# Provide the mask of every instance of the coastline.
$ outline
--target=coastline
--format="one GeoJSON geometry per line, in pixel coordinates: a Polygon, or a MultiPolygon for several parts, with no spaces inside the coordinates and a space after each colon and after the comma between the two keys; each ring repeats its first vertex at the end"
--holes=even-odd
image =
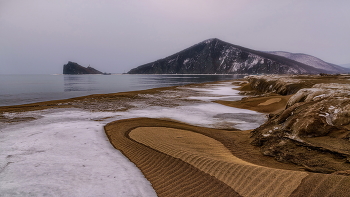
{"type": "MultiPolygon", "coordinates": [[[[112,147],[103,130],[103,125],[116,120],[144,117],[170,119],[191,124],[212,127],[231,128],[236,125],[243,127],[259,126],[250,125],[242,121],[233,121],[224,116],[214,118],[221,112],[226,115],[236,113],[232,108],[210,102],[207,98],[228,97],[232,99],[240,99],[239,95],[233,94],[231,82],[217,82],[219,83],[197,84],[187,85],[105,95],[95,95],[64,100],[46,102],[17,106],[1,107],[0,127],[1,145],[0,157],[1,171],[1,191],[12,196],[26,195],[30,193],[40,194],[47,193],[62,195],[69,195],[83,196],[84,192],[77,194],[89,185],[95,185],[88,194],[101,195],[105,193],[115,193],[121,196],[126,194],[142,196],[155,196],[154,190],[138,169],[116,150],[112,147]],[[228,95],[216,95],[226,91],[228,95]],[[207,90],[199,92],[198,88],[207,90]]],[[[261,116],[254,112],[248,112],[256,117],[261,116]]],[[[240,112],[247,113],[248,111],[240,110],[240,112]]]]}
{"type": "MultiPolygon", "coordinates": [[[[249,144],[252,142],[249,132],[266,122],[265,115],[272,112],[279,113],[290,96],[279,96],[275,94],[259,96],[242,99],[245,95],[239,95],[238,91],[246,88],[242,80],[224,81],[154,89],[105,95],[94,95],[66,100],[54,101],[18,106],[13,106],[1,111],[0,121],[6,121],[12,129],[5,131],[4,135],[18,126],[42,121],[47,116],[57,117],[58,112],[62,118],[68,112],[75,118],[82,116],[85,121],[98,123],[100,139],[103,125],[110,142],[137,166],[151,183],[158,196],[185,196],[190,194],[222,196],[235,195],[251,196],[273,194],[277,196],[301,196],[312,192],[317,193],[327,189],[341,195],[348,191],[347,187],[350,182],[348,176],[332,175],[325,175],[306,172],[299,166],[292,164],[278,162],[272,157],[267,157],[260,153],[260,148],[249,144]],[[226,168],[228,164],[220,164],[216,167],[218,174],[212,174],[208,171],[205,175],[201,166],[196,166],[196,163],[206,163],[214,160],[209,156],[204,156],[205,160],[197,160],[194,164],[180,156],[172,155],[162,147],[153,147],[145,142],[136,140],[128,134],[136,128],[140,128],[142,134],[144,127],[174,128],[204,135],[221,143],[234,156],[259,167],[253,170],[268,177],[276,177],[275,173],[290,173],[290,177],[297,176],[292,180],[284,180],[285,184],[292,184],[288,190],[274,186],[280,179],[266,179],[263,183],[267,182],[276,190],[261,189],[255,181],[248,182],[243,179],[235,178],[234,171],[222,174],[222,170],[226,168]],[[179,170],[172,171],[171,165],[159,168],[151,167],[149,163],[153,163],[155,158],[162,158],[173,162],[173,167],[179,170]],[[138,147],[138,151],[148,151],[148,156],[134,162],[133,158],[138,156],[126,151],[138,147]],[[247,185],[243,188],[229,184],[226,179],[234,179],[247,185]],[[196,176],[198,181],[211,180],[193,186],[189,180],[196,176]],[[235,108],[231,106],[258,110],[262,113],[235,108]],[[118,145],[119,140],[124,140],[125,146],[118,145]],[[165,187],[163,182],[158,180],[165,180],[170,184],[165,187]],[[337,184],[333,179],[341,180],[342,184],[337,184]],[[309,188],[317,182],[318,186],[312,189],[309,188]],[[161,178],[164,174],[172,172],[166,177],[161,178]],[[121,135],[117,138],[112,136],[116,134],[121,135]],[[176,182],[174,178],[184,181],[176,182]],[[259,124],[251,124],[259,120],[259,124]],[[180,174],[185,171],[189,174],[180,174]],[[154,156],[156,151],[159,156],[154,156]],[[7,110],[5,117],[3,112],[7,110]],[[165,188],[173,188],[171,191],[165,188]],[[209,172],[211,177],[206,176],[209,172]],[[19,113],[24,115],[18,117],[19,113]],[[233,120],[240,117],[238,121],[233,120]],[[263,171],[258,169],[268,169],[263,171]],[[279,104],[276,108],[275,104],[279,104]]],[[[197,153],[188,148],[184,153],[189,154],[188,158],[197,158],[197,153]]],[[[151,134],[156,141],[160,141],[155,134],[151,134]]],[[[263,180],[260,174],[256,180],[263,180]]],[[[246,168],[246,164],[238,166],[246,168]]]]}

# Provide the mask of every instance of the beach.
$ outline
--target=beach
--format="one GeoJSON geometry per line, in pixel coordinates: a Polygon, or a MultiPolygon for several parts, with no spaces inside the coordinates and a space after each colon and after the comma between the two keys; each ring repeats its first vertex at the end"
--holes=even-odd
{"type": "Polygon", "coordinates": [[[345,196],[349,193],[350,178],[344,175],[315,173],[307,171],[301,166],[286,162],[279,162],[273,157],[261,154],[259,146],[252,146],[251,131],[256,129],[268,121],[269,116],[280,113],[285,109],[291,95],[270,94],[263,96],[255,96],[240,94],[241,90],[248,90],[246,80],[237,80],[161,88],[122,93],[94,95],[69,99],[16,106],[0,107],[1,133],[1,158],[0,189],[5,196],[55,195],[60,196],[233,196],[322,196],[330,195],[345,196]]]}
{"type": "MultiPolygon", "coordinates": [[[[66,100],[46,102],[13,107],[2,107],[1,120],[1,150],[1,191],[8,196],[20,196],[34,194],[42,195],[47,194],[84,196],[85,194],[94,195],[102,195],[108,193],[114,193],[123,196],[151,196],[155,194],[149,182],[145,179],[140,171],[121,154],[111,146],[103,130],[104,125],[115,120],[141,117],[166,118],[188,123],[206,126],[220,125],[227,127],[236,124],[246,127],[243,121],[230,122],[214,117],[222,112],[228,114],[236,111],[224,106],[194,98],[190,99],[186,96],[200,95],[206,99],[211,96],[215,97],[224,95],[212,94],[206,90],[206,94],[198,93],[190,89],[180,87],[178,88],[164,88],[111,95],[96,95],[66,100]],[[108,182],[114,182],[114,184],[105,184],[108,182]],[[85,191],[85,187],[90,189],[85,191]]],[[[230,83],[225,83],[212,90],[219,90],[227,85],[231,88],[230,83]]],[[[233,99],[238,96],[227,91],[227,96],[233,99]]],[[[254,114],[258,113],[248,112],[254,114]]]]}

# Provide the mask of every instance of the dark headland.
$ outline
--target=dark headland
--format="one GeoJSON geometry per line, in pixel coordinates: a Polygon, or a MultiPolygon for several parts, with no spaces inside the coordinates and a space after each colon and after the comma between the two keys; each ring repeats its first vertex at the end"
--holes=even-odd
{"type": "Polygon", "coordinates": [[[84,67],[74,62],[69,61],[68,63],[63,66],[63,74],[104,74],[100,71],[99,71],[92,67],[88,66],[89,67],[84,67]]]}

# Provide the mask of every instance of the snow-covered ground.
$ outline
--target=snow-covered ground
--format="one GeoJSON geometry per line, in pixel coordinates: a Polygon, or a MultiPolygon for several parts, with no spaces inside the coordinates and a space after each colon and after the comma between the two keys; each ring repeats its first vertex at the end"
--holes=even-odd
{"type": "Polygon", "coordinates": [[[106,122],[90,120],[93,118],[100,118],[113,115],[115,114],[102,112],[94,113],[90,113],[86,111],[69,109],[71,110],[47,110],[39,112],[43,117],[37,120],[9,126],[1,127],[0,139],[1,137],[0,162],[1,166],[0,181],[0,196],[156,196],[155,192],[148,181],[143,177],[142,173],[119,152],[112,147],[104,133],[103,126],[106,122]]]}
{"type": "Polygon", "coordinates": [[[25,116],[35,117],[35,120],[15,123],[0,123],[0,196],[139,196],[156,196],[151,184],[146,180],[140,170],[117,150],[112,147],[104,133],[103,126],[109,122],[116,120],[139,117],[162,118],[169,118],[194,125],[211,127],[232,126],[242,129],[252,129],[257,127],[265,120],[264,115],[252,111],[228,107],[209,101],[214,99],[233,100],[241,98],[228,82],[216,85],[191,90],[202,92],[204,96],[192,97],[200,102],[193,102],[189,105],[172,107],[150,106],[144,106],[121,112],[95,112],[79,109],[51,109],[33,112],[27,112],[19,114],[3,114],[8,117],[25,116]]]}

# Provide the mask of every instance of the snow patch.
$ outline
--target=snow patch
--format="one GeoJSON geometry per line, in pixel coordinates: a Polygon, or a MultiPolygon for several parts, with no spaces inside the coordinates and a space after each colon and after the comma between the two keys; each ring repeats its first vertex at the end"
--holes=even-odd
{"type": "Polygon", "coordinates": [[[2,170],[0,177],[0,189],[3,196],[42,196],[46,195],[59,196],[108,196],[112,194],[116,196],[157,196],[150,184],[144,177],[140,170],[135,166],[118,151],[112,147],[104,133],[103,127],[106,121],[93,121],[92,118],[99,118],[113,116],[114,114],[105,112],[91,113],[86,111],[66,109],[64,110],[48,110],[37,112],[42,114],[43,118],[33,121],[8,126],[2,129],[1,136],[0,162],[2,170]]]}
{"type": "Polygon", "coordinates": [[[183,64],[187,64],[190,60],[190,58],[188,58],[184,60],[183,63],[183,64]]]}

